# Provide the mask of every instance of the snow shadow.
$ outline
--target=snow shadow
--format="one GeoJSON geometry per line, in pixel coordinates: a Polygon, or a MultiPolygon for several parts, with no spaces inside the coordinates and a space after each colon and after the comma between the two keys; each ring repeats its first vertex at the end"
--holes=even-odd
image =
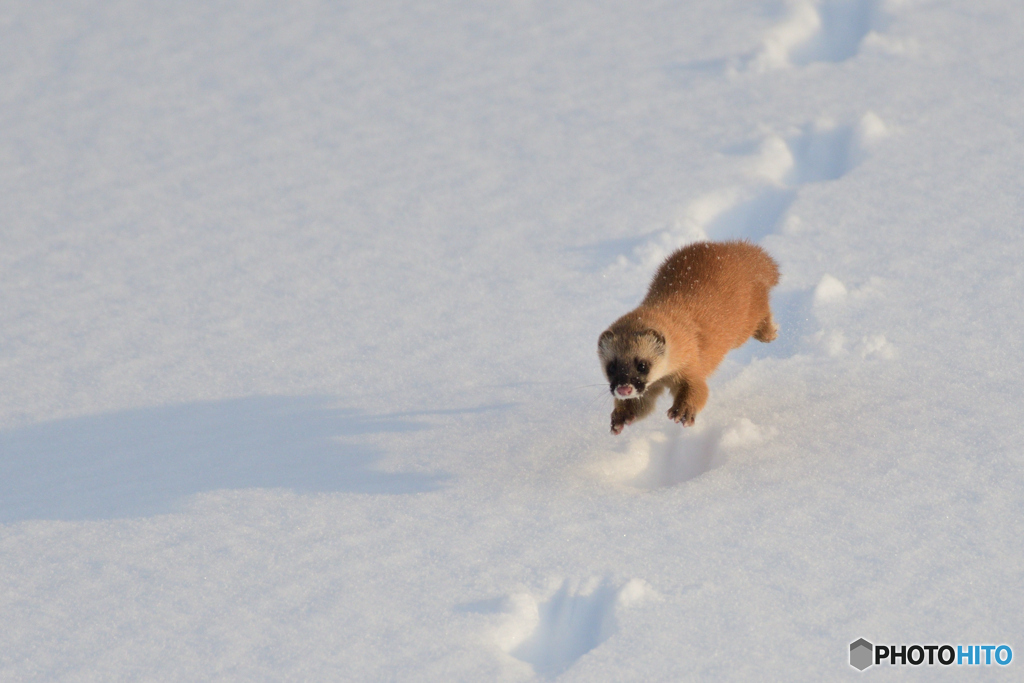
{"type": "Polygon", "coordinates": [[[374,494],[402,494],[436,490],[448,476],[442,473],[400,473],[380,471],[373,466],[383,451],[358,440],[361,435],[408,432],[426,429],[430,426],[413,418],[424,412],[376,416],[338,407],[330,397],[300,397],[255,397],[135,410],[49,422],[0,433],[0,522],[40,519],[82,520],[146,516],[173,511],[177,502],[192,494],[220,489],[287,488],[302,492],[354,492],[374,494]]]}

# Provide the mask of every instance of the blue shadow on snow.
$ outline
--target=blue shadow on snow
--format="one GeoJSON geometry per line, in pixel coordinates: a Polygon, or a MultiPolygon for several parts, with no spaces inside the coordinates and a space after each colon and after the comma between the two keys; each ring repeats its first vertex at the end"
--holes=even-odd
{"type": "Polygon", "coordinates": [[[430,426],[412,418],[429,412],[374,416],[335,406],[331,397],[255,397],[150,408],[43,423],[0,433],[0,524],[31,519],[83,520],[147,516],[172,511],[178,500],[193,494],[220,489],[287,488],[301,492],[354,492],[376,494],[402,494],[437,490],[449,476],[443,473],[398,473],[376,470],[373,464],[383,455],[379,448],[351,439],[363,435],[427,430],[430,426]]]}

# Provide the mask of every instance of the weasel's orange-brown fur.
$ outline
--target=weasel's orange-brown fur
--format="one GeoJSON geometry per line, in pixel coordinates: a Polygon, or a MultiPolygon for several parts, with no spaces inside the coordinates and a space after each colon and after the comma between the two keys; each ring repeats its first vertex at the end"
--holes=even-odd
{"type": "Polygon", "coordinates": [[[655,274],[646,297],[636,309],[619,318],[599,339],[599,354],[617,400],[611,419],[613,433],[618,434],[623,426],[648,415],[660,393],[667,387],[675,398],[668,417],[689,426],[708,400],[707,380],[729,350],[740,346],[752,336],[765,343],[776,338],[777,330],[769,305],[769,290],[779,282],[778,265],[763,249],[747,241],[693,243],[672,253],[655,274]]]}

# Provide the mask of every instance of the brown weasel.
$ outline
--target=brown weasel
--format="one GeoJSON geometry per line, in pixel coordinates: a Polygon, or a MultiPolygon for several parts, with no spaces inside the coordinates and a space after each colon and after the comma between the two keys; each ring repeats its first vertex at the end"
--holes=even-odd
{"type": "Polygon", "coordinates": [[[672,253],[656,272],[646,297],[637,308],[618,319],[599,337],[598,354],[616,401],[611,417],[611,432],[618,435],[625,426],[650,414],[660,393],[667,387],[675,397],[667,417],[689,427],[708,399],[707,379],[731,349],[739,347],[751,336],[764,343],[775,339],[778,331],[769,306],[769,290],[779,282],[778,265],[763,249],[747,241],[696,242],[672,253]]]}

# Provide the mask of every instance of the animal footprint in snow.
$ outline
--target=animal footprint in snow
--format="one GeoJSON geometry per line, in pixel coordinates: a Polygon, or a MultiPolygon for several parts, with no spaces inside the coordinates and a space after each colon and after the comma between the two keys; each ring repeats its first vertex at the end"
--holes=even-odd
{"type": "Polygon", "coordinates": [[[790,10],[787,18],[768,32],[760,49],[747,66],[753,70],[761,72],[795,65],[800,66],[816,62],[842,62],[857,55],[864,40],[886,22],[878,0],[794,0],[789,3],[790,10]]]}
{"type": "Polygon", "coordinates": [[[529,593],[521,593],[510,596],[507,600],[510,614],[506,622],[496,634],[499,646],[510,655],[530,665],[537,674],[546,677],[555,677],[573,665],[578,659],[604,642],[618,630],[616,613],[658,595],[643,580],[633,579],[621,585],[616,585],[606,578],[592,578],[582,582],[567,579],[555,584],[549,594],[539,600],[529,593]]]}
{"type": "Polygon", "coordinates": [[[888,133],[887,127],[877,115],[869,111],[854,125],[837,125],[824,121],[806,125],[800,132],[785,139],[776,135],[770,136],[762,142],[758,156],[754,160],[754,174],[780,186],[794,188],[803,184],[839,179],[865,159],[873,146],[888,133]]]}
{"type": "Polygon", "coordinates": [[[624,449],[611,455],[597,465],[598,472],[604,477],[635,488],[651,490],[676,485],[695,478],[724,464],[729,453],[735,450],[755,446],[766,441],[775,435],[776,429],[760,427],[747,418],[740,418],[726,427],[700,424],[686,431],[670,429],[632,438],[624,449]]]}

